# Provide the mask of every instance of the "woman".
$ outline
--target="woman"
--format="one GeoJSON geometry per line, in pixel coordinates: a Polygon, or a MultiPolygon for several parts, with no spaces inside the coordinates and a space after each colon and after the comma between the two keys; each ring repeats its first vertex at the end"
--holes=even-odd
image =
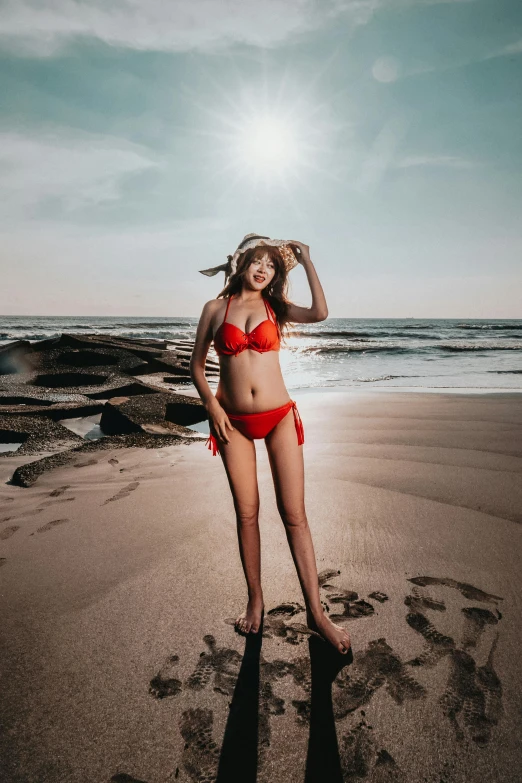
{"type": "Polygon", "coordinates": [[[278,509],[283,522],[305,601],[308,627],[333,645],[339,652],[346,654],[350,646],[350,637],[346,630],[330,621],[321,604],[314,550],[304,504],[303,428],[295,404],[290,398],[281,373],[278,354],[282,332],[287,323],[311,323],[324,320],[328,314],[324,293],[310,256],[308,246],[298,241],[273,240],[249,233],[226,264],[203,272],[212,276],[223,269],[228,277],[226,286],[217,298],[204,304],[198,327],[191,362],[191,376],[209,417],[210,429],[209,448],[221,455],[232,493],[236,512],[240,554],[248,589],[247,610],[237,618],[235,628],[242,633],[257,633],[261,624],[264,608],[260,569],[260,538],[258,522],[259,501],[254,438],[265,438],[275,489],[278,509]],[[311,308],[297,306],[286,299],[287,272],[299,262],[305,268],[312,296],[311,308]],[[220,363],[220,379],[215,397],[205,377],[205,360],[213,339],[220,363]]]}

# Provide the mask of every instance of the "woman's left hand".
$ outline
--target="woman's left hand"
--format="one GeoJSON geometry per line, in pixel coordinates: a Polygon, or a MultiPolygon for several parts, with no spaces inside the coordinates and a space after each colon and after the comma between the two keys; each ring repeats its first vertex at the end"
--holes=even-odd
{"type": "Polygon", "coordinates": [[[301,242],[292,239],[289,243],[293,249],[297,248],[300,252],[295,252],[295,255],[299,263],[305,263],[310,260],[310,251],[309,246],[301,242]]]}

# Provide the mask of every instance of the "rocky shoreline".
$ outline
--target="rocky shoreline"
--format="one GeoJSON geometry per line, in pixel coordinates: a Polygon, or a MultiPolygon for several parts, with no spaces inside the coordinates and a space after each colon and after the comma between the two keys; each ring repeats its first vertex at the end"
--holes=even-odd
{"type": "MultiPolygon", "coordinates": [[[[206,419],[206,412],[199,399],[172,390],[171,386],[190,382],[189,364],[193,343],[187,340],[174,341],[63,333],[57,337],[33,342],[17,340],[0,347],[0,443],[21,443],[16,451],[0,452],[0,456],[47,454],[39,460],[34,460],[16,469],[11,483],[21,486],[29,486],[46,470],[66,463],[79,452],[131,447],[154,448],[201,438],[190,426],[206,419]],[[63,420],[100,415],[99,427],[103,436],[95,440],[86,440],[59,422],[63,420]]],[[[218,380],[218,362],[208,358],[206,368],[208,380],[218,380]]]]}

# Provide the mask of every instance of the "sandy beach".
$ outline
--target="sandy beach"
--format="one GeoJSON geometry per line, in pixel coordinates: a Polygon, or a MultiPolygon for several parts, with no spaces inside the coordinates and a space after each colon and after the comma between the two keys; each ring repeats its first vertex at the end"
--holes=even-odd
{"type": "Polygon", "coordinates": [[[235,634],[232,621],[245,608],[246,590],[238,549],[232,500],[220,458],[213,458],[202,441],[157,449],[125,448],[77,455],[69,465],[45,472],[29,489],[8,484],[14,469],[35,457],[7,456],[0,459],[0,565],[2,648],[2,761],[5,783],[102,783],[233,780],[290,783],[307,780],[425,783],[478,783],[519,780],[521,764],[520,653],[522,506],[522,394],[379,393],[350,391],[296,394],[305,429],[306,499],[325,605],[352,634],[352,656],[331,655],[326,644],[306,633],[302,596],[283,526],[278,516],[264,443],[257,447],[261,500],[262,567],[266,614],[262,639],[235,634]]]}

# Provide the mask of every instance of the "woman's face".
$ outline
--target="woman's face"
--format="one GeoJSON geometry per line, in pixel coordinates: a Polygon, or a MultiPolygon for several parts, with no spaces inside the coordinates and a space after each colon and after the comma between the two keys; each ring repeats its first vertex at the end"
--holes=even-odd
{"type": "Polygon", "coordinates": [[[244,276],[244,282],[246,286],[252,290],[263,290],[272,280],[276,273],[275,263],[269,257],[267,253],[263,256],[251,262],[244,276]]]}

